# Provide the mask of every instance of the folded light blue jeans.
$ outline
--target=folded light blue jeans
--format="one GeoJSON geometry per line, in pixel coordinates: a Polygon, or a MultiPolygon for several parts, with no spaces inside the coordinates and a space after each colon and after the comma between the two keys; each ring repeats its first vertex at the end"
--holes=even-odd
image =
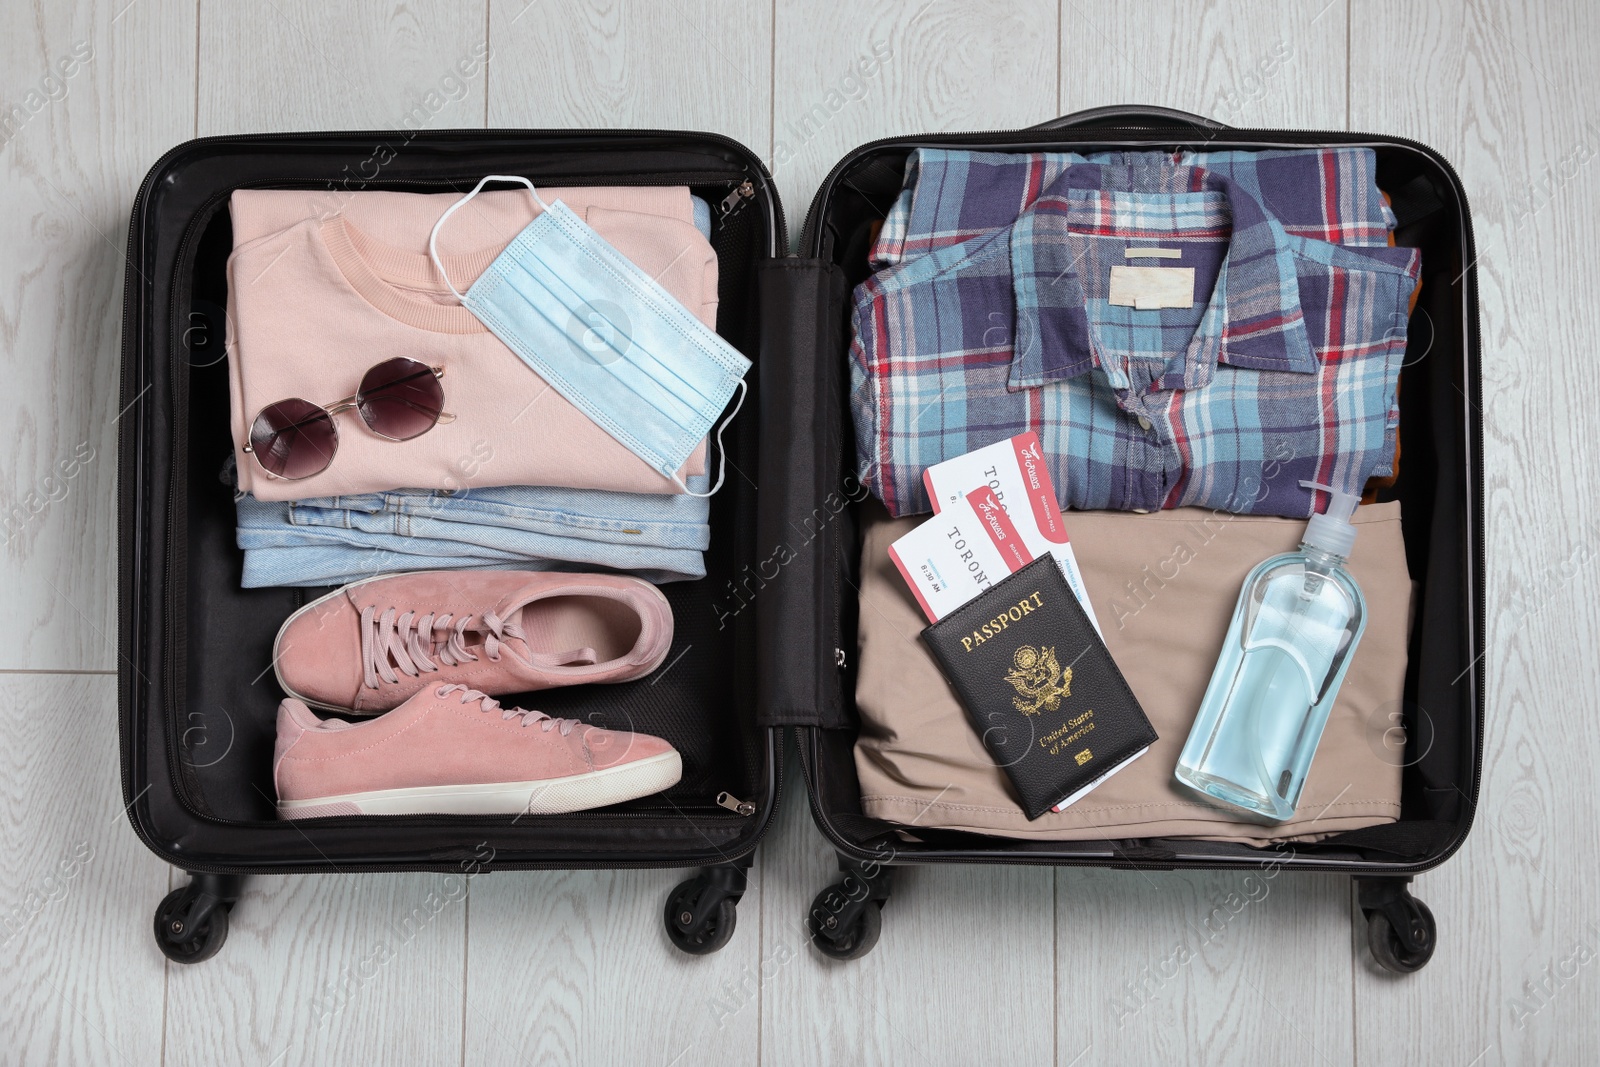
{"type": "MultiPolygon", "coordinates": [[[[635,494],[569,488],[516,486],[435,492],[412,490],[267,503],[246,495],[237,499],[237,543],[244,553],[243,587],[339,585],[391,572],[411,570],[503,568],[578,571],[602,568],[628,572],[656,583],[705,577],[703,553],[709,543],[709,499],[680,494],[635,494]]],[[[690,489],[704,492],[708,478],[690,478],[690,489]]]]}

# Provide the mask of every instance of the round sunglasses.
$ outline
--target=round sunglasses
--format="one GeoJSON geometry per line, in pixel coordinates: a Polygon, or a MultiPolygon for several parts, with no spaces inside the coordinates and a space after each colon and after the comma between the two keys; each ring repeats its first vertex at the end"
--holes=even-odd
{"type": "Polygon", "coordinates": [[[440,423],[453,421],[455,416],[443,411],[442,367],[434,367],[406,357],[396,357],[373,366],[365,373],[355,394],[325,407],[300,398],[283,399],[260,410],[253,420],[245,449],[271,477],[289,480],[305,479],[328,469],[338,448],[338,433],[333,416],[354,409],[373,434],[398,442],[418,437],[440,423]]]}

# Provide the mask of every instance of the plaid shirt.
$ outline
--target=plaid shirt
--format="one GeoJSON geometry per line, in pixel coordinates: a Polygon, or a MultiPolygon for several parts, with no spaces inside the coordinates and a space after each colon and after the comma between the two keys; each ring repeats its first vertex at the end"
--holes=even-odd
{"type": "Polygon", "coordinates": [[[1394,392],[1404,349],[1408,301],[1420,267],[1416,250],[1386,246],[1392,218],[1373,183],[1370,151],[1340,150],[1174,157],[1165,153],[1026,156],[922,151],[907,173],[912,196],[902,196],[874,247],[875,260],[886,265],[855,292],[852,403],[864,480],[897,516],[931,510],[920,475],[927,466],[1031,429],[1039,434],[1063,506],[1145,511],[1187,505],[1296,517],[1312,514],[1315,500],[1302,478],[1357,493],[1369,477],[1390,473],[1398,414],[1394,392]],[[1193,308],[1138,310],[1109,303],[1111,268],[1140,262],[1127,248],[1178,249],[1202,299],[1193,308]]]}

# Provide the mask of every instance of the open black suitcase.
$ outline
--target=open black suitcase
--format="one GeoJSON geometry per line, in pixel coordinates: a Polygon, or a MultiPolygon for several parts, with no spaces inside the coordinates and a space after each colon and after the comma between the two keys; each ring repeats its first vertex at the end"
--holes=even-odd
{"type": "Polygon", "coordinates": [[[818,529],[819,550],[799,553],[763,595],[782,602],[780,610],[759,619],[784,628],[795,654],[761,676],[763,722],[794,726],[814,820],[836,849],[843,878],[815,899],[807,918],[816,948],[837,959],[861,956],[876,942],[895,865],[955,862],[1084,865],[1149,870],[1259,868],[1264,852],[1241,844],[1179,839],[1032,841],[918,827],[913,837],[863,813],[853,749],[857,731],[854,670],[859,549],[856,508],[839,493],[857,462],[847,398],[848,293],[866,277],[870,224],[883,217],[902,186],[906,156],[914,146],[973,147],[986,150],[1237,149],[1364,144],[1376,152],[1379,186],[1390,194],[1398,222],[1396,243],[1421,247],[1424,274],[1419,305],[1412,315],[1401,388],[1402,477],[1382,498],[1401,501],[1407,563],[1417,587],[1404,698],[1407,736],[1400,821],[1333,836],[1316,845],[1297,845],[1283,867],[1354,875],[1374,957],[1392,971],[1415,971],[1431,957],[1435,942],[1434,917],[1407,889],[1412,876],[1446,860],[1464,840],[1476,806],[1481,764],[1484,605],[1479,344],[1473,242],[1465,193],[1449,164],[1425,146],[1399,138],[1357,133],[1229,129],[1197,116],[1156,108],[1103,108],[1015,132],[889,138],[849,153],[821,184],[806,219],[796,259],[788,260],[764,302],[789,323],[764,344],[764,438],[792,445],[786,513],[760,535],[762,544],[779,544],[792,529],[818,529]]]}
{"type": "Polygon", "coordinates": [[[734,583],[760,560],[756,485],[771,457],[754,414],[736,419],[724,437],[730,472],[713,504],[706,579],[663,585],[677,622],[669,669],[624,685],[546,691],[534,705],[555,715],[666,736],[684,757],[683,779],[667,792],[595,812],[514,819],[484,816],[349,817],[279,822],[270,771],[279,694],[270,667],[272,641],[283,618],[321,591],[284,588],[241,590],[231,488],[218,477],[230,447],[224,329],[226,262],[232,243],[227,197],[239,187],[325,188],[332,199],[356,188],[465,193],[484,173],[521,173],[541,185],[686,185],[713,206],[712,242],[720,263],[720,332],[758,363],[748,378],[754,401],[765,400],[758,342],[757,268],[781,255],[787,241],[781,206],[757,155],[715,135],[662,132],[383,132],[214,137],[179,145],[156,163],[136,196],[131,222],[124,316],[119,455],[119,692],[123,787],[131,821],[146,845],[193,877],[159,904],[154,923],[157,942],[171,959],[194,963],[219,949],[246,874],[422,870],[457,874],[528,868],[706,867],[670,894],[668,935],[688,952],[712,952],[730,938],[752,853],[771,823],[783,766],[781,731],[759,725],[755,712],[757,679],[764,669],[754,610],[741,610],[734,583]]]}
{"type": "Polygon", "coordinates": [[[244,875],[263,873],[619,867],[706,867],[671,893],[663,917],[674,944],[696,953],[727,943],[752,853],[770,823],[781,785],[783,729],[794,726],[814,818],[838,851],[843,881],[819,895],[807,919],[820,952],[843,959],[863,955],[877,939],[894,864],[947,862],[1073,864],[1150,869],[1253,867],[1260,854],[1243,846],[1172,840],[1040,843],[932,830],[911,842],[861,813],[854,761],[853,586],[858,559],[856,505],[842,489],[855,464],[847,406],[848,291],[865,276],[867,229],[899,191],[907,151],[919,145],[1070,149],[1372,145],[1400,222],[1398,241],[1424,248],[1424,284],[1403,378],[1405,474],[1395,490],[1405,512],[1408,565],[1420,584],[1407,679],[1407,708],[1429,708],[1429,730],[1409,722],[1402,821],[1300,849],[1283,866],[1355,874],[1378,960],[1395,969],[1419,968],[1433,952],[1433,917],[1406,890],[1410,876],[1447,859],[1469,830],[1480,771],[1483,605],[1478,345],[1472,240],[1464,193],[1448,163],[1413,141],[1357,134],[1227,130],[1201,118],[1157,109],[1097,109],[1021,132],[895,138],[871,143],[846,156],[818,190],[794,256],[772,180],[754,153],[717,135],[661,132],[479,131],[263,135],[202,139],[177,147],[154,166],[134,203],[125,298],[119,484],[120,717],[124,794],[135,830],[157,854],[193,875],[156,909],[155,938],[170,958],[193,963],[219,949],[244,875]],[[221,342],[230,191],[244,186],[465,192],[484,173],[522,173],[538,184],[687,184],[712,203],[721,278],[719,332],[753,359],[751,417],[736,419],[726,441],[734,474],[714,503],[707,579],[665,586],[677,620],[671,673],[595,695],[579,689],[541,693],[540,708],[606,725],[608,712],[670,739],[685,756],[684,779],[667,793],[600,811],[515,821],[485,817],[338,817],[283,824],[274,817],[269,769],[277,691],[263,678],[278,623],[317,590],[240,590],[230,490],[216,476],[228,446],[226,373],[221,342]]]}

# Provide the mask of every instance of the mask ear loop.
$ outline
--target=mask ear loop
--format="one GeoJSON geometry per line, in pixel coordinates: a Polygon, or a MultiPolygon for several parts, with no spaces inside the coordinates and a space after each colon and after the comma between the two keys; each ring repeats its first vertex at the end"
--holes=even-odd
{"type": "Polygon", "coordinates": [[[437,252],[436,246],[437,234],[449,217],[476,196],[490,181],[501,181],[519,183],[526,186],[535,201],[543,211],[550,211],[550,206],[543,201],[532,182],[525,177],[513,175],[486,175],[469,193],[445,210],[435,224],[430,233],[428,246],[430,258],[448,288],[464,304],[464,295],[454,287],[447,274],[437,252]]]}
{"type": "Polygon", "coordinates": [[[739,412],[748,394],[748,384],[742,377],[737,383],[740,390],[740,397],[733,410],[719,426],[716,433],[716,444],[720,454],[719,474],[715,483],[707,493],[697,493],[689,490],[685,483],[674,473],[671,478],[687,495],[700,498],[708,498],[715,495],[721,488],[725,478],[727,462],[726,451],[722,441],[723,432],[739,412]]]}

